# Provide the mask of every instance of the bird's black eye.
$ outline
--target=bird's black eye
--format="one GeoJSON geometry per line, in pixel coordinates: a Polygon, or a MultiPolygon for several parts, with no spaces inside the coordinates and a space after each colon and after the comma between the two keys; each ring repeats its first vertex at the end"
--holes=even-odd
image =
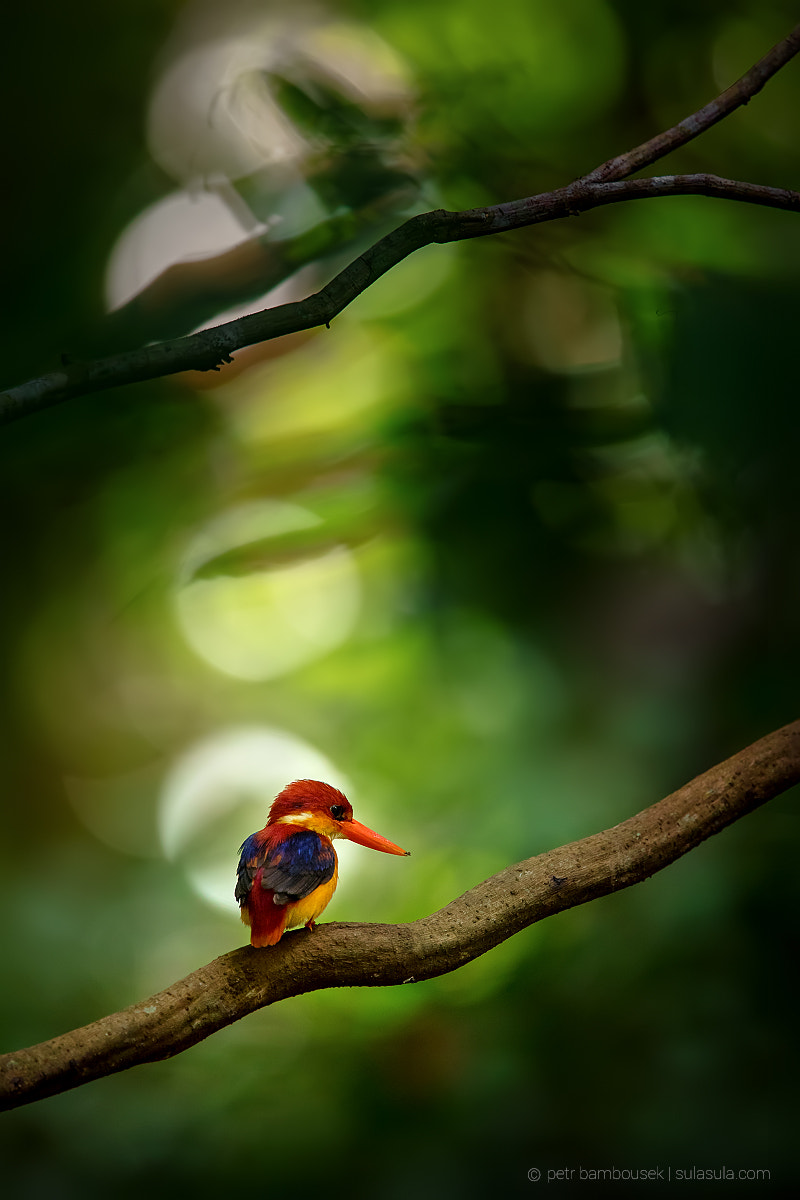
{"type": "Polygon", "coordinates": [[[341,820],[344,816],[346,811],[344,807],[340,805],[332,805],[329,810],[332,817],[337,820],[341,820]]]}

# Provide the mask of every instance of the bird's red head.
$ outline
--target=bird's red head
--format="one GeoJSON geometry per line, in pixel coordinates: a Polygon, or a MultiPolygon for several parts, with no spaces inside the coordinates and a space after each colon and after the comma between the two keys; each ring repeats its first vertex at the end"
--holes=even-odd
{"type": "Polygon", "coordinates": [[[326,783],[313,780],[298,780],[286,786],[276,798],[270,810],[268,825],[288,825],[312,830],[329,838],[343,837],[358,844],[384,852],[404,856],[409,853],[353,819],[352,807],[342,792],[326,783]]]}

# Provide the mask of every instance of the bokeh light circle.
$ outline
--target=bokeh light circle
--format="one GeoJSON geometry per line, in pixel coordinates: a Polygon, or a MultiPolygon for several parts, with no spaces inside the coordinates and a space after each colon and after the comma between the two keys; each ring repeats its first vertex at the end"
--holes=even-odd
{"type": "Polygon", "coordinates": [[[359,572],[351,551],[341,544],[289,561],[270,561],[270,539],[321,524],[320,518],[305,508],[283,501],[265,499],[218,516],[192,543],[183,562],[182,578],[174,597],[176,617],[183,634],[193,651],[215,668],[240,679],[261,680],[278,677],[309,663],[342,643],[351,634],[360,612],[361,588],[359,572]],[[263,568],[199,579],[194,572],[203,563],[236,547],[256,545],[266,564],[263,568]]]}

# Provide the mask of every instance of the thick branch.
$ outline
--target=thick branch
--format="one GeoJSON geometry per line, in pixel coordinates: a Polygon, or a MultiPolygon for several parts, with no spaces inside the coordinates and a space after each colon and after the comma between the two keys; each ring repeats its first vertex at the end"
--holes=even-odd
{"type": "Polygon", "coordinates": [[[0,1057],[0,1107],[10,1109],[139,1064],[171,1057],[253,1011],[291,996],[334,986],[384,986],[418,981],[451,972],[541,919],[643,881],[731,823],[800,781],[800,720],[765,737],[641,813],[612,828],[509,867],[430,916],[405,925],[331,924],[285,936],[277,946],[268,950],[240,948],[225,955],[148,1000],[42,1044],[0,1057]]]}
{"type": "Polygon", "coordinates": [[[418,249],[431,244],[452,242],[501,233],[574,215],[601,206],[630,200],[682,195],[702,195],[800,212],[800,193],[699,174],[603,183],[580,181],[565,188],[503,204],[460,212],[435,211],[415,216],[367,250],[319,292],[301,301],[264,310],[192,335],[91,362],[73,364],[0,394],[0,425],[82,394],[190,370],[211,370],[230,360],[232,353],[247,346],[329,323],[382,275],[418,249]]]}
{"type": "Polygon", "coordinates": [[[602,164],[585,177],[584,182],[620,180],[658,160],[692,140],[745,104],[763,88],[767,81],[800,51],[800,24],[789,35],[774,47],[740,79],[714,100],[670,129],[659,134],[637,147],[602,164]]]}

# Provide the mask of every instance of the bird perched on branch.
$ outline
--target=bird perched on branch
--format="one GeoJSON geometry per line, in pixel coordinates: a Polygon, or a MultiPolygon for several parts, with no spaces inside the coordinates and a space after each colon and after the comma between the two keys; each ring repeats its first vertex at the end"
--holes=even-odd
{"type": "Polygon", "coordinates": [[[390,854],[405,855],[409,853],[353,819],[352,807],[342,792],[323,782],[311,780],[300,780],[290,784],[274,799],[265,828],[252,834],[242,845],[235,896],[241,907],[241,920],[251,928],[251,943],[255,948],[276,945],[286,929],[305,924],[310,930],[333,896],[338,880],[338,859],[331,839],[342,838],[390,854]]]}

